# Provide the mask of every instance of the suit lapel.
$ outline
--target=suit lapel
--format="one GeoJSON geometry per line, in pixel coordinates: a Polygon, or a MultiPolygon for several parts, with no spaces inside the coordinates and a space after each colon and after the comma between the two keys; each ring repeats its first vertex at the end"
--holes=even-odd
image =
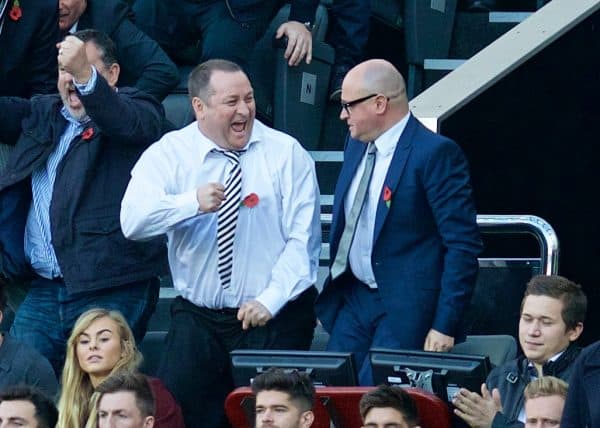
{"type": "Polygon", "coordinates": [[[390,210],[387,205],[384,199],[384,192],[387,186],[391,192],[391,203],[402,203],[399,201],[394,202],[394,198],[398,184],[403,173],[413,142],[413,138],[418,123],[414,117],[410,115],[406,126],[401,135],[395,150],[385,178],[383,188],[381,189],[377,207],[373,239],[373,246],[376,243],[385,221],[390,210]]]}

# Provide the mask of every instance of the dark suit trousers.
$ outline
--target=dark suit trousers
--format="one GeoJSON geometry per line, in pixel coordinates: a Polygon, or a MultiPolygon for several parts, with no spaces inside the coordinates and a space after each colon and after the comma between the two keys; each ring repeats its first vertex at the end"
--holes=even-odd
{"type": "Polygon", "coordinates": [[[218,310],[199,307],[178,296],[171,305],[171,325],[166,340],[166,349],[158,374],[182,407],[187,428],[215,428],[228,426],[224,412],[224,401],[227,395],[233,388],[229,351],[236,349],[308,349],[311,345],[316,320],[313,305],[317,293],[315,288],[311,287],[296,300],[288,303],[278,314],[263,327],[258,327],[243,331],[237,317],[237,308],[229,308],[218,310]]]}

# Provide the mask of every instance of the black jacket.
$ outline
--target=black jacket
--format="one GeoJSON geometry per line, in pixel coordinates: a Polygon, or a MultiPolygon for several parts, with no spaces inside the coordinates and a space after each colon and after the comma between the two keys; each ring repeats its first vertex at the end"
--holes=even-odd
{"type": "Polygon", "coordinates": [[[10,96],[29,97],[35,94],[44,94],[56,92],[57,71],[57,53],[56,44],[60,38],[60,33],[58,25],[58,2],[54,0],[20,0],[20,6],[22,10],[22,16],[16,22],[8,16],[14,0],[9,0],[3,16],[4,23],[0,36],[0,96],[10,96]]]}
{"type": "MultiPolygon", "coordinates": [[[[69,293],[113,287],[148,278],[167,272],[165,242],[151,241],[142,243],[126,240],[121,231],[119,219],[120,203],[129,180],[130,170],[146,147],[159,138],[164,117],[162,106],[152,97],[134,89],[112,90],[99,74],[95,92],[80,97],[92,122],[87,128],[93,128],[93,135],[86,140],[81,134],[75,138],[58,166],[50,210],[52,243],[69,293]]],[[[22,233],[30,204],[30,176],[33,170],[45,163],[59,141],[67,123],[60,111],[62,103],[58,95],[37,96],[30,100],[0,97],[0,139],[16,145],[9,159],[6,171],[0,177],[0,252],[2,265],[23,267],[24,254],[22,233]]],[[[7,272],[14,277],[21,272],[7,272]]]]}
{"type": "Polygon", "coordinates": [[[117,58],[121,68],[119,82],[120,86],[128,86],[135,87],[155,97],[161,102],[179,82],[179,74],[176,66],[158,44],[143,32],[132,22],[133,14],[128,4],[120,0],[88,0],[86,10],[79,19],[77,29],[95,29],[108,34],[115,44],[117,49],[117,58]]]}
{"type": "MultiPolygon", "coordinates": [[[[487,386],[490,391],[494,388],[499,389],[503,413],[498,412],[495,417],[492,424],[492,428],[523,428],[524,424],[518,421],[518,416],[524,404],[524,389],[531,380],[530,373],[528,367],[529,362],[525,357],[521,356],[496,368],[491,372],[486,381],[487,386]]],[[[581,349],[571,344],[565,351],[556,361],[544,364],[543,369],[543,374],[557,377],[568,382],[573,369],[573,364],[581,349]]]]}
{"type": "Polygon", "coordinates": [[[583,427],[594,428],[600,427],[600,342],[596,342],[583,350],[577,360],[573,365],[571,380],[561,422],[561,428],[579,428],[583,427]]]}

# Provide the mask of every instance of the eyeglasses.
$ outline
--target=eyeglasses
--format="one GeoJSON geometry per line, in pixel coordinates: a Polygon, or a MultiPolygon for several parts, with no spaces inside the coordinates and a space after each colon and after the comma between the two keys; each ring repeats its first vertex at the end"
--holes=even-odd
{"type": "Polygon", "coordinates": [[[346,112],[349,116],[351,113],[351,108],[356,105],[374,97],[378,96],[380,94],[371,94],[364,97],[359,98],[355,100],[343,103],[341,103],[341,106],[346,112]]]}

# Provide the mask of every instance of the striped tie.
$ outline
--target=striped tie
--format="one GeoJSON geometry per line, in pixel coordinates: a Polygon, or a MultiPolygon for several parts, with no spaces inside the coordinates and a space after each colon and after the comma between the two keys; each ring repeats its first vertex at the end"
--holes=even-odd
{"type": "Polygon", "coordinates": [[[219,208],[218,213],[217,238],[218,248],[218,271],[222,287],[225,289],[229,288],[231,281],[233,262],[233,247],[236,227],[241,197],[241,181],[242,177],[239,157],[244,151],[223,151],[217,150],[222,154],[233,164],[225,184],[225,199],[219,208]]]}

